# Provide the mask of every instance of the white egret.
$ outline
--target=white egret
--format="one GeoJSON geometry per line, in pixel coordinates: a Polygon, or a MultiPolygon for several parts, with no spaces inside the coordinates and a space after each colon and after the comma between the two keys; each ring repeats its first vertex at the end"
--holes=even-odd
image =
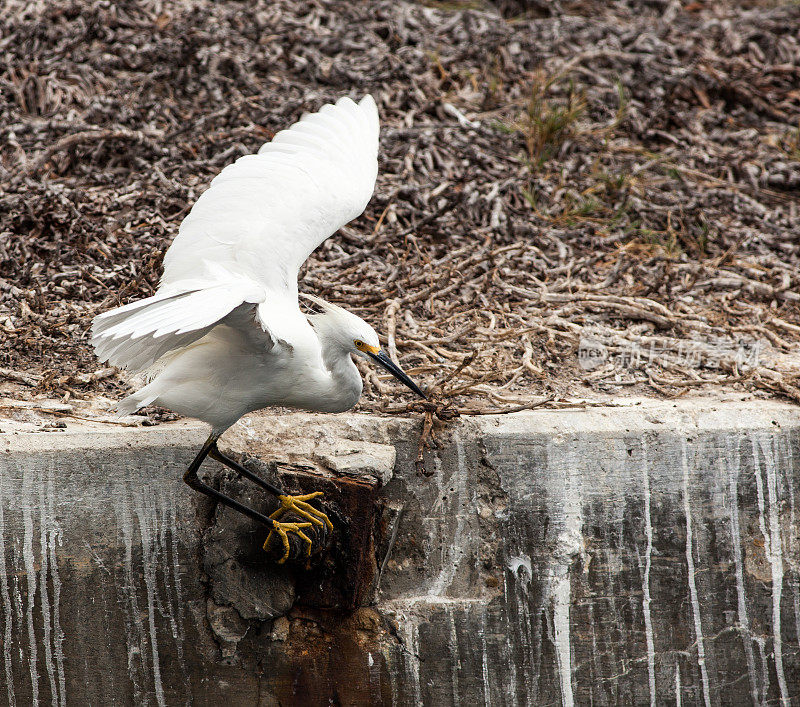
{"type": "Polygon", "coordinates": [[[358,104],[347,97],[305,116],[261,147],[257,154],[245,156],[223,169],[194,205],[164,257],[163,274],[156,294],[96,316],[92,326],[92,342],[99,358],[134,372],[145,372],[150,382],[117,405],[120,413],[131,413],[152,403],[211,424],[211,434],[183,477],[193,488],[270,527],[265,550],[274,531],[281,537],[284,552],[281,563],[290,555],[287,533],[295,533],[311,552],[311,540],[303,531],[313,525],[332,527],[326,515],[308,503],[322,492],[294,496],[267,482],[220,453],[216,443],[221,434],[245,414],[273,405],[325,412],[342,412],[354,406],[362,393],[362,379],[350,355],[369,357],[422,397],[424,393],[381,351],[378,336],[370,325],[351,312],[307,294],[320,313],[306,314],[299,307],[297,281],[299,267],[326,238],[363,212],[373,192],[377,174],[379,120],[375,102],[368,94],[358,104]],[[211,488],[198,478],[197,472],[206,456],[211,456],[277,496],[282,505],[270,518],[211,488]],[[278,519],[291,510],[306,522],[283,522],[278,519]]]}

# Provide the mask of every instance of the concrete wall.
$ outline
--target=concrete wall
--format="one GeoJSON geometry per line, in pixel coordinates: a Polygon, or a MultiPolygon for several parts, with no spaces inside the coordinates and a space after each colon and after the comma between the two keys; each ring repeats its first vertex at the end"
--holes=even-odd
{"type": "MultiPolygon", "coordinates": [[[[262,529],[197,497],[179,478],[206,435],[196,424],[127,429],[85,423],[62,431],[0,433],[0,704],[403,704],[596,704],[800,704],[800,418],[795,407],[758,400],[746,403],[666,403],[575,411],[543,411],[455,421],[439,434],[440,448],[426,457],[429,478],[415,472],[418,426],[410,421],[359,416],[263,416],[244,421],[226,439],[230,452],[294,489],[324,488],[337,528],[333,550],[312,569],[279,568],[265,560],[262,529]],[[367,604],[349,612],[330,608],[355,599],[367,604]]],[[[206,472],[218,486],[267,510],[270,502],[210,461],[206,472]]]]}

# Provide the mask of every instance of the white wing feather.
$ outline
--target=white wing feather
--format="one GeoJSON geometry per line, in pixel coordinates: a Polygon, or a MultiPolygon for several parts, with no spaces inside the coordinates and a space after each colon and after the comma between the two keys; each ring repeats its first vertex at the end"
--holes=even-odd
{"type": "Polygon", "coordinates": [[[152,297],[101,314],[93,321],[92,342],[100,359],[140,372],[168,352],[192,344],[245,302],[257,306],[256,319],[265,333],[264,343],[289,342],[298,322],[297,277],[300,266],[320,243],[363,211],[373,192],[377,174],[378,116],[374,101],[368,94],[357,104],[347,97],[323,107],[318,113],[305,115],[295,125],[278,133],[254,155],[245,156],[223,169],[194,205],[165,256],[160,290],[152,297]]]}
{"type": "Polygon", "coordinates": [[[178,235],[165,256],[162,285],[199,276],[209,261],[218,263],[234,274],[240,274],[262,284],[269,291],[279,290],[296,296],[297,273],[305,260],[324,240],[363,211],[372,195],[377,174],[378,124],[377,108],[371,96],[366,96],[357,104],[347,97],[325,106],[317,113],[304,115],[296,124],[280,132],[256,154],[243,157],[224,169],[201,196],[181,225],[178,235]]]}

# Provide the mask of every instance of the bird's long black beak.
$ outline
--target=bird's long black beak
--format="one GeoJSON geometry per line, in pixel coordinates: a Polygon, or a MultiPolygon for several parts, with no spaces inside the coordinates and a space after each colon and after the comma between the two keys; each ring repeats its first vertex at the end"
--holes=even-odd
{"type": "Polygon", "coordinates": [[[409,376],[404,373],[401,368],[392,361],[385,352],[381,351],[376,354],[371,353],[367,354],[377,363],[388,371],[403,384],[422,397],[427,399],[426,395],[409,376]]]}

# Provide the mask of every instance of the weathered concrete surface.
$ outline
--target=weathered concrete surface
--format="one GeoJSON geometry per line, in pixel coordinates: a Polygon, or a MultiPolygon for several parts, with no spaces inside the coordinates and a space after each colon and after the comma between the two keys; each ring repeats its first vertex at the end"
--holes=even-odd
{"type": "MultiPolygon", "coordinates": [[[[333,417],[294,415],[252,418],[230,434],[229,450],[280,463],[283,482],[316,472],[325,475],[327,485],[354,478],[368,450],[374,460],[365,481],[385,484],[377,496],[372,605],[347,613],[322,610],[309,592],[314,574],[262,565],[250,548],[264,533],[195,496],[179,479],[205,434],[198,425],[121,430],[69,426],[63,433],[0,434],[0,703],[41,704],[359,704],[800,704],[800,415],[795,407],[764,401],[719,404],[685,401],[620,408],[534,412],[458,421],[440,435],[441,448],[426,461],[434,476],[419,478],[414,471],[418,426],[410,421],[346,415],[333,417]]],[[[206,473],[230,489],[238,484],[211,462],[206,473]]]]}

